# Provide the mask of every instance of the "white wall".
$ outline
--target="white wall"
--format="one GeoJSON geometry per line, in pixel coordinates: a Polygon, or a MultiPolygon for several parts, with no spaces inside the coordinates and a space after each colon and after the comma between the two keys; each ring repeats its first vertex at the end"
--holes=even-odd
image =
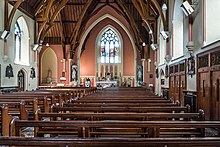
{"type": "Polygon", "coordinates": [[[220,39],[220,0],[206,0],[206,31],[207,39],[206,44],[209,44],[219,39],[220,39]]]}
{"type": "MultiPolygon", "coordinates": [[[[0,39],[0,53],[1,73],[1,87],[12,86],[17,86],[17,75],[18,71],[22,69],[25,70],[27,75],[26,74],[27,79],[26,80],[26,90],[29,90],[34,89],[37,87],[38,79],[37,80],[38,75],[38,71],[37,62],[34,62],[34,52],[33,52],[31,47],[34,43],[34,26],[35,28],[34,22],[35,24],[34,20],[29,17],[21,12],[22,11],[17,10],[14,16],[10,30],[10,35],[6,42],[7,44],[6,48],[8,49],[7,54],[8,58],[5,60],[3,60],[4,52],[4,41],[0,39]],[[30,64],[29,66],[19,65],[14,63],[15,52],[14,49],[14,25],[18,17],[22,15],[25,19],[29,28],[30,40],[30,64]],[[9,78],[5,77],[5,70],[7,65],[8,65],[11,64],[13,68],[14,77],[9,78]],[[32,79],[30,77],[31,66],[35,68],[36,76],[36,78],[32,79]]],[[[0,31],[4,30],[4,1],[0,0],[0,31]]],[[[9,13],[12,8],[11,4],[9,7],[9,13]]]]}
{"type": "Polygon", "coordinates": [[[173,59],[177,58],[183,55],[183,13],[180,7],[182,3],[182,0],[179,0],[175,2],[175,6],[174,7],[175,9],[173,19],[172,21],[173,25],[173,38],[172,36],[173,42],[173,59]]]}

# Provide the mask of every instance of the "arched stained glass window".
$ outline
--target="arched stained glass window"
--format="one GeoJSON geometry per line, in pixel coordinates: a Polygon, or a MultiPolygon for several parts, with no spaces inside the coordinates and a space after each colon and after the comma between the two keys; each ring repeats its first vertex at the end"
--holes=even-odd
{"type": "Polygon", "coordinates": [[[119,54],[119,40],[117,35],[109,28],[109,29],[105,31],[101,37],[100,43],[101,45],[100,49],[101,59],[101,63],[120,63],[119,54]]]}

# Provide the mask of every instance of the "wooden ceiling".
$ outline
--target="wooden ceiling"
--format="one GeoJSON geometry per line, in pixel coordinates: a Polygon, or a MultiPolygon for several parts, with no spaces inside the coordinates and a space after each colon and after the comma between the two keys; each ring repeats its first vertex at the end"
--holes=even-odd
{"type": "Polygon", "coordinates": [[[23,1],[22,2],[19,7],[20,10],[31,17],[36,20],[38,25],[36,31],[35,43],[40,43],[61,44],[71,44],[73,48],[76,48],[78,44],[79,35],[83,31],[85,26],[89,19],[107,5],[114,9],[118,13],[125,18],[130,25],[130,29],[135,37],[136,44],[140,44],[143,40],[147,43],[155,42],[156,38],[157,24],[157,19],[160,15],[165,25],[165,29],[167,28],[167,24],[164,16],[161,9],[163,3],[168,3],[168,0],[19,0],[15,1],[11,0],[6,0],[11,4],[15,6],[19,1],[23,1]],[[153,33],[152,35],[148,33],[151,29],[153,33]]]}

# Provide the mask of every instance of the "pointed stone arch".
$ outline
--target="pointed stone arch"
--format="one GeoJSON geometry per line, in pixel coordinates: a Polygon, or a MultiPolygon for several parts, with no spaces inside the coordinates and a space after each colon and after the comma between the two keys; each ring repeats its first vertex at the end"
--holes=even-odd
{"type": "MultiPolygon", "coordinates": [[[[100,17],[95,21],[91,24],[82,36],[78,49],[77,59],[78,67],[79,67],[78,69],[78,73],[80,73],[80,57],[83,46],[84,41],[85,41],[87,36],[92,29],[99,23],[105,19],[108,18],[112,20],[121,26],[122,29],[124,30],[131,42],[133,50],[134,50],[134,66],[135,82],[134,82],[136,85],[136,70],[137,60],[136,62],[137,58],[137,52],[135,43],[133,38],[131,34],[124,24],[118,20],[118,19],[113,16],[109,14],[106,14],[100,17]]],[[[80,79],[80,74],[78,74],[78,79],[80,79]]]]}
{"type": "Polygon", "coordinates": [[[58,60],[56,53],[53,50],[53,49],[49,47],[49,48],[46,49],[43,53],[41,59],[41,77],[40,75],[41,79],[40,80],[41,84],[56,84],[58,82],[57,79],[58,73],[57,75],[58,69],[57,71],[58,67],[57,68],[58,64],[57,60],[58,60]]]}

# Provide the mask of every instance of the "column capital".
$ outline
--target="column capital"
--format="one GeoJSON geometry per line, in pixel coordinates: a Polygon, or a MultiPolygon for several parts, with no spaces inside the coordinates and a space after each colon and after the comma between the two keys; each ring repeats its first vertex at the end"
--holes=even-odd
{"type": "Polygon", "coordinates": [[[142,58],[144,59],[141,59],[142,62],[146,60],[147,59],[142,58]]]}

